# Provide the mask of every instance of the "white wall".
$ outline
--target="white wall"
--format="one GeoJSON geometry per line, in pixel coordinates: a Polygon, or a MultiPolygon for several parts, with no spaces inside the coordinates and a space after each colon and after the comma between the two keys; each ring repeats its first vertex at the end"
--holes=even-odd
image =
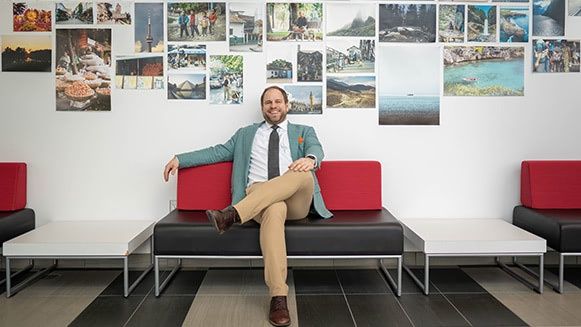
{"type": "MultiPolygon", "coordinates": [[[[0,73],[0,161],[23,161],[28,163],[28,206],[36,210],[38,225],[55,220],[108,219],[158,219],[168,212],[168,201],[175,198],[175,177],[168,185],[162,181],[162,168],[173,154],[223,142],[239,127],[260,119],[258,98],[265,84],[265,54],[245,54],[245,100],[243,106],[211,106],[206,102],[166,101],[166,91],[144,91],[112,90],[112,112],[55,112],[54,73],[0,73]]],[[[525,97],[441,97],[441,126],[378,126],[377,110],[352,110],[326,109],[321,116],[290,116],[293,122],[315,126],[329,160],[380,160],[383,165],[383,204],[398,217],[409,218],[418,217],[473,218],[482,217],[510,219],[513,206],[519,203],[519,164],[523,159],[581,159],[581,108],[579,101],[581,74],[532,75],[530,71],[530,45],[526,47],[525,97]]],[[[133,46],[132,28],[113,27],[113,55],[131,53],[133,46]]],[[[11,1],[1,1],[0,6],[0,34],[11,33],[11,1]]],[[[567,38],[581,38],[581,18],[567,19],[567,38]]],[[[208,53],[227,53],[227,43],[208,44],[208,53]]]]}

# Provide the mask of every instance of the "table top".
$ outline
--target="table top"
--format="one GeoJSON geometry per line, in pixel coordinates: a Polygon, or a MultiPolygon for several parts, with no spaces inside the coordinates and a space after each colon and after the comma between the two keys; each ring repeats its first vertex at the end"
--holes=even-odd
{"type": "Polygon", "coordinates": [[[57,221],[46,224],[4,243],[2,251],[4,256],[12,257],[21,256],[77,256],[81,257],[96,256],[128,256],[152,235],[155,222],[140,220],[125,221],[107,220],[97,221],[57,221]]]}
{"type": "Polygon", "coordinates": [[[546,252],[546,241],[539,237],[501,219],[429,219],[402,219],[401,222],[404,226],[404,234],[413,246],[427,254],[473,255],[500,254],[530,254],[546,252]]]}

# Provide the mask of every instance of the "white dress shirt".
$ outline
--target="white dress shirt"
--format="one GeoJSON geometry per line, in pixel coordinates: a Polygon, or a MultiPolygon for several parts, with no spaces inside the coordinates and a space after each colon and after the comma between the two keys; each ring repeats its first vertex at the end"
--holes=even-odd
{"type": "MultiPolygon", "coordinates": [[[[264,182],[268,180],[268,148],[269,140],[273,125],[267,122],[263,122],[258,129],[255,135],[252,146],[251,151],[249,173],[249,179],[248,186],[256,182],[264,182]]],[[[277,130],[279,137],[279,170],[280,175],[284,174],[288,169],[288,166],[292,163],[292,159],[288,135],[288,120],[285,119],[282,123],[278,124],[279,128],[277,130]]]]}

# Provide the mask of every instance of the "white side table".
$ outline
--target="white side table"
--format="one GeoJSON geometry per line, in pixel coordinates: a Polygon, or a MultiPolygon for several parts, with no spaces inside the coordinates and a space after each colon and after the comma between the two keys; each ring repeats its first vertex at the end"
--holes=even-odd
{"type": "Polygon", "coordinates": [[[117,221],[103,220],[101,221],[58,221],[49,223],[8,241],[3,244],[3,254],[6,260],[6,297],[10,297],[31,283],[55,268],[59,259],[119,259],[124,261],[124,294],[126,298],[138,284],[153,267],[153,230],[155,222],[138,220],[132,221],[117,221]],[[53,264],[31,276],[19,284],[12,287],[10,276],[10,263],[11,259],[54,259],[53,264]],[[151,264],[137,279],[133,284],[129,286],[129,279],[128,258],[135,250],[148,240],[151,242],[152,254],[151,264]]]}
{"type": "Polygon", "coordinates": [[[546,240],[519,228],[501,219],[400,219],[404,227],[404,236],[417,248],[424,253],[425,260],[424,271],[424,281],[422,282],[409,268],[404,265],[404,269],[420,287],[426,295],[429,294],[429,266],[431,257],[457,257],[480,256],[493,256],[501,268],[523,283],[540,293],[543,293],[543,277],[544,255],[546,251],[546,240]],[[500,262],[499,256],[510,256],[514,258],[521,256],[537,256],[539,260],[539,281],[538,286],[531,283],[514,272],[511,268],[500,262]]]}

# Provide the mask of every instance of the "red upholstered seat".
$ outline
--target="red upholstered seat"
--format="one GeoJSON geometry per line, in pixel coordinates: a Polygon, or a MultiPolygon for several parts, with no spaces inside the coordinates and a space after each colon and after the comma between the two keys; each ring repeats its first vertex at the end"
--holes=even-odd
{"type": "MultiPolygon", "coordinates": [[[[324,161],[317,172],[317,176],[325,204],[329,210],[382,210],[381,191],[381,166],[379,162],[373,161],[324,161]]],[[[177,202],[177,208],[181,210],[194,210],[221,209],[231,204],[231,176],[232,162],[224,162],[215,164],[184,169],[180,169],[178,173],[177,202]]]]}
{"type": "Polygon", "coordinates": [[[521,201],[524,206],[536,209],[581,209],[581,161],[572,161],[523,161],[521,167],[521,201]]]}
{"type": "Polygon", "coordinates": [[[0,211],[13,211],[23,209],[26,204],[26,171],[27,167],[25,163],[0,163],[0,211]]]}

